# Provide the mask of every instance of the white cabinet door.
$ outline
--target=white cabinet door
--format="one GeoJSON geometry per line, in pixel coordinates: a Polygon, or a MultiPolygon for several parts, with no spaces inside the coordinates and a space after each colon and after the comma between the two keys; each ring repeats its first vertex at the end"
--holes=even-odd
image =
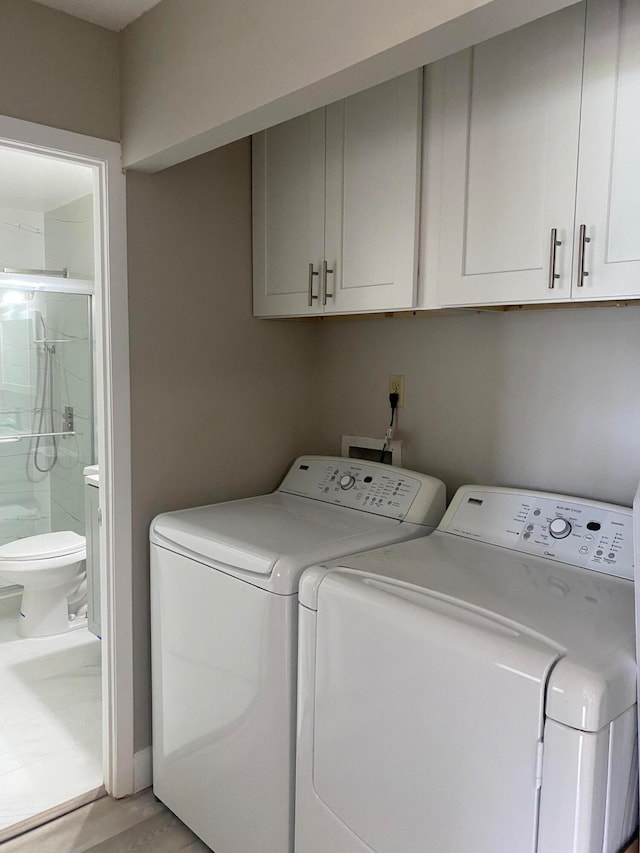
{"type": "Polygon", "coordinates": [[[442,169],[440,193],[438,257],[434,268],[440,305],[504,304],[570,298],[584,33],[584,4],[578,4],[488,41],[443,61],[444,109],[441,146],[442,169]],[[551,229],[557,229],[556,278],[551,279],[551,229]]]}
{"type": "Polygon", "coordinates": [[[325,257],[329,269],[325,310],[331,312],[390,310],[415,307],[417,271],[417,231],[422,97],[422,71],[418,70],[370,89],[327,107],[326,150],[326,210],[325,257]]]}
{"type": "Polygon", "coordinates": [[[588,3],[583,97],[576,214],[576,264],[573,293],[574,299],[591,299],[640,295],[640,4],[635,0],[592,0],[588,3]],[[585,277],[580,276],[580,261],[583,256],[585,277]],[[583,247],[582,236],[588,240],[583,247]]]}
{"type": "Polygon", "coordinates": [[[273,127],[253,137],[253,229],[254,315],[259,316],[298,315],[318,312],[319,274],[310,277],[310,263],[318,274],[324,257],[325,158],[325,110],[321,109],[273,127]]]}

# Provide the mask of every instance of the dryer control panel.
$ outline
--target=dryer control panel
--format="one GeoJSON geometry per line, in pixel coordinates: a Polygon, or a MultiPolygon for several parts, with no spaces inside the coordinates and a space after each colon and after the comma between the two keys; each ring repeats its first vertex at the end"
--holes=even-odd
{"type": "Polygon", "coordinates": [[[633,557],[632,512],[630,508],[546,493],[490,487],[464,486],[459,489],[438,529],[458,535],[625,578],[633,579],[633,557]]]}
{"type": "Polygon", "coordinates": [[[338,457],[305,456],[296,460],[280,486],[279,491],[400,520],[411,521],[415,523],[436,526],[444,513],[446,497],[444,484],[439,480],[427,475],[384,464],[338,457]]]}

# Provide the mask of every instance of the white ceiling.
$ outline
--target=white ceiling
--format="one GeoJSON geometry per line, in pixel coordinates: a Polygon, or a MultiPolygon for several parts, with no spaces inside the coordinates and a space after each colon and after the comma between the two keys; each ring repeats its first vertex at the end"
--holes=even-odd
{"type": "Polygon", "coordinates": [[[115,31],[119,31],[157,4],[161,0],[35,0],[39,3],[115,31]]]}
{"type": "Polygon", "coordinates": [[[51,158],[0,147],[0,207],[35,212],[44,213],[92,192],[93,186],[93,168],[51,158]]]}

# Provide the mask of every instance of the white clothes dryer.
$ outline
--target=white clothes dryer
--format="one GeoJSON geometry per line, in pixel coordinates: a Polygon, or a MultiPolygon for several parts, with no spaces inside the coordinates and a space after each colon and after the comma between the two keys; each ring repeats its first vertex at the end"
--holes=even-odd
{"type": "Polygon", "coordinates": [[[637,827],[638,798],[635,633],[631,510],[621,507],[545,493],[475,486],[460,488],[436,532],[427,538],[385,547],[306,570],[300,585],[300,618],[296,819],[296,853],[533,853],[618,853],[637,827]]]}
{"type": "Polygon", "coordinates": [[[341,458],[304,456],[294,463],[278,490],[272,494],[160,515],[151,525],[151,596],[153,733],[153,783],[155,795],[217,853],[288,853],[293,847],[293,818],[298,581],[305,568],[320,561],[428,534],[437,525],[445,509],[445,486],[434,478],[390,466],[341,458]]]}

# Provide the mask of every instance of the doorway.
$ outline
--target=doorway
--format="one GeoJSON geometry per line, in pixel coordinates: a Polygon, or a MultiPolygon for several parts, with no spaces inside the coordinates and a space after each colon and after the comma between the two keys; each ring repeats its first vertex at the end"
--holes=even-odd
{"type": "MultiPolygon", "coordinates": [[[[99,680],[98,730],[94,713],[85,730],[101,740],[102,760],[87,778],[87,785],[97,779],[116,798],[134,792],[132,641],[131,636],[131,509],[128,346],[125,240],[125,182],[120,166],[120,145],[0,116],[0,172],[2,158],[30,158],[33,190],[44,210],[26,210],[37,203],[29,200],[19,217],[0,218],[20,236],[23,255],[18,252],[7,262],[0,258],[0,291],[0,452],[21,447],[25,472],[32,471],[15,492],[21,499],[3,496],[0,482],[0,529],[4,515],[12,517],[4,532],[10,540],[62,530],[83,534],[84,463],[96,462],[100,473],[97,506],[97,548],[99,596],[98,614],[101,638],[94,641],[86,626],[87,595],[69,596],[70,629],[54,641],[73,650],[51,649],[49,672],[63,672],[74,661],[90,680],[91,675],[99,680]],[[45,197],[46,181],[36,180],[37,164],[66,175],[59,185],[75,197],[45,197]],[[89,242],[80,243],[73,237],[90,222],[89,242]],[[82,176],[85,185],[73,187],[70,175],[82,176]],[[43,243],[39,257],[36,251],[39,239],[43,243]]],[[[61,801],[30,817],[32,826],[78,804],[77,797],[67,797],[59,784],[61,801]]],[[[42,671],[43,664],[28,660],[20,665],[24,679],[42,671]]],[[[10,611],[13,589],[0,586],[0,602],[10,611]]],[[[29,638],[24,642],[43,651],[45,639],[29,638]]],[[[77,796],[96,796],[100,785],[77,796]]],[[[0,198],[0,213],[12,212],[0,198]]],[[[82,694],[78,685],[68,689],[82,694]]]]}

